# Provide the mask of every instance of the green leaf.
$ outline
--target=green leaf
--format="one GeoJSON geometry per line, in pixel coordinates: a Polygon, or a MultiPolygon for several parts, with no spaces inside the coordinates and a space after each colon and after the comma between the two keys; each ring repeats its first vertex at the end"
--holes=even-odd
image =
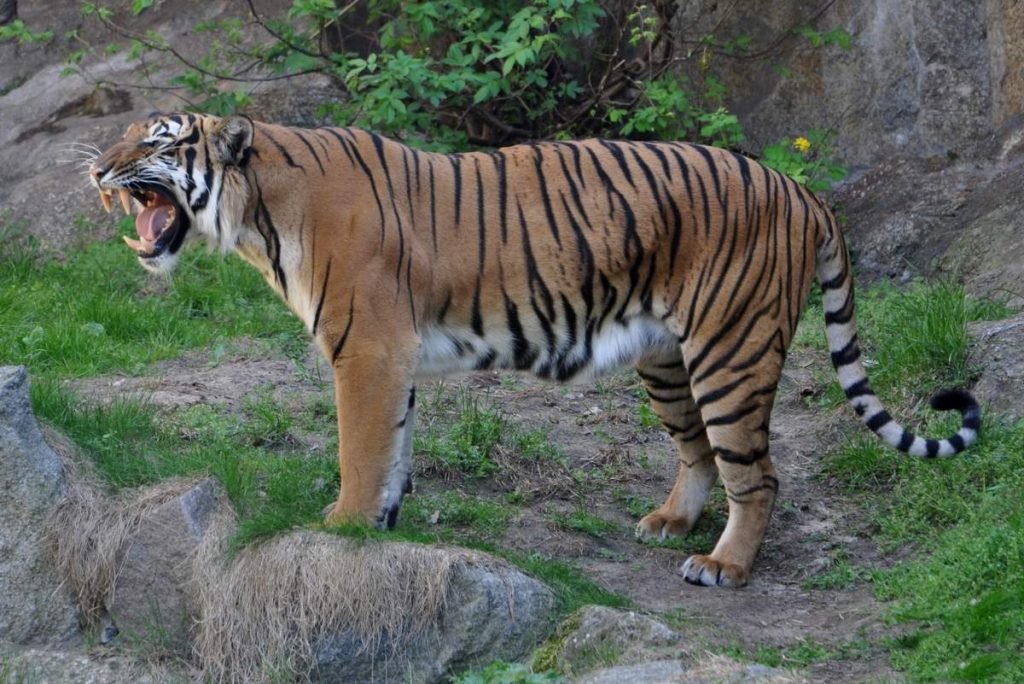
{"type": "Polygon", "coordinates": [[[134,15],[138,15],[150,7],[154,4],[154,0],[132,0],[132,11],[134,15]]]}
{"type": "Polygon", "coordinates": [[[293,73],[309,71],[322,68],[324,63],[315,57],[299,52],[291,52],[285,59],[283,63],[284,71],[293,73]]]}

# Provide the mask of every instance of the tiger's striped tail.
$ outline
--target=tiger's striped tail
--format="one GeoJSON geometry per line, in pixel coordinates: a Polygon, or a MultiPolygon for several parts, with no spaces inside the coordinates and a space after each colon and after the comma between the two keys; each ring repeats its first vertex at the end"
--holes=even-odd
{"type": "Polygon", "coordinates": [[[980,407],[972,395],[964,390],[941,390],[932,396],[930,403],[935,410],[958,410],[962,416],[962,426],[956,433],[946,439],[928,439],[918,436],[907,430],[892,418],[871,388],[861,358],[854,317],[854,299],[852,271],[844,241],[831,215],[825,210],[829,236],[818,247],[816,275],[822,288],[827,340],[831,355],[831,360],[847,399],[866,425],[887,443],[900,451],[916,456],[929,458],[952,456],[962,451],[976,440],[981,420],[980,407]]]}

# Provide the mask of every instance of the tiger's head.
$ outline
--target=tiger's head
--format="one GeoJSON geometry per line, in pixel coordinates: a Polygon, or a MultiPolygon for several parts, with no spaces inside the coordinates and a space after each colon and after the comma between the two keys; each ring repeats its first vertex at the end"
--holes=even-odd
{"type": "Polygon", "coordinates": [[[124,236],[125,243],[134,250],[143,266],[153,272],[168,273],[175,267],[182,246],[189,239],[202,236],[224,251],[231,249],[241,228],[249,192],[244,170],[249,158],[254,134],[254,123],[244,116],[223,118],[194,114],[169,114],[132,124],[121,140],[99,155],[91,165],[89,175],[107,212],[111,210],[114,195],[118,196],[125,211],[135,215],[137,239],[124,236]]]}

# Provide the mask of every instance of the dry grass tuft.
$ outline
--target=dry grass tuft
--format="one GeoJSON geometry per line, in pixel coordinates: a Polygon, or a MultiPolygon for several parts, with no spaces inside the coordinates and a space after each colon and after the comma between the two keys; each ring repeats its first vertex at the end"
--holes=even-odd
{"type": "Polygon", "coordinates": [[[68,440],[51,428],[44,431],[48,442],[61,459],[66,478],[65,497],[49,514],[44,535],[58,573],[70,586],[86,622],[96,624],[102,619],[111,600],[116,578],[127,542],[137,529],[145,513],[176,497],[195,486],[199,479],[173,479],[149,487],[111,495],[68,440]]]}
{"type": "Polygon", "coordinates": [[[392,647],[388,657],[400,657],[398,646],[416,640],[437,620],[445,604],[452,568],[459,563],[477,561],[476,554],[411,544],[361,542],[309,531],[296,531],[242,550],[228,563],[223,550],[212,544],[202,546],[196,561],[196,586],[203,617],[195,638],[205,677],[213,681],[261,681],[273,672],[288,679],[306,677],[315,665],[315,649],[326,638],[343,630],[355,636],[364,652],[376,653],[386,638],[392,647]]]}

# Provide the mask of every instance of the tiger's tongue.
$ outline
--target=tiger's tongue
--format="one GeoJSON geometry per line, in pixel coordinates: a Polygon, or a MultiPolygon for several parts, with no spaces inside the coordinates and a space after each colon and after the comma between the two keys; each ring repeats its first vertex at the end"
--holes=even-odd
{"type": "Polygon", "coordinates": [[[145,240],[155,244],[167,221],[169,214],[167,206],[147,207],[136,217],[136,228],[139,236],[145,240]]]}

